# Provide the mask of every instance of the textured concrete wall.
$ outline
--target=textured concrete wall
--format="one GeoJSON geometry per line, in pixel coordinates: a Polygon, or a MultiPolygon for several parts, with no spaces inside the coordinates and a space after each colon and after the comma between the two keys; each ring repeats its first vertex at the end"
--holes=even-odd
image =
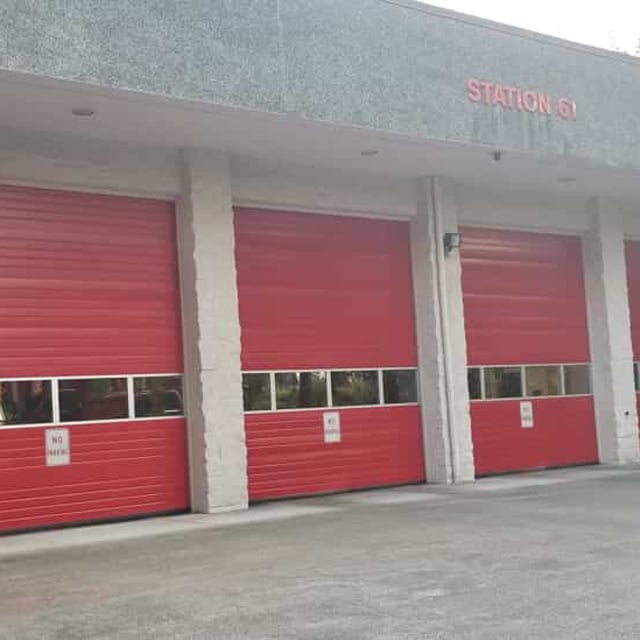
{"type": "Polygon", "coordinates": [[[0,137],[0,181],[6,183],[120,194],[168,198],[172,199],[181,192],[181,168],[180,154],[175,151],[132,147],[120,144],[92,141],[66,136],[28,135],[4,131],[0,137]]]}
{"type": "Polygon", "coordinates": [[[240,338],[234,247],[233,214],[228,164],[225,157],[205,151],[188,151],[185,156],[184,190],[179,205],[179,233],[186,386],[192,496],[192,509],[207,513],[245,508],[248,502],[245,439],[241,381],[240,338]]]}
{"type": "Polygon", "coordinates": [[[584,238],[584,266],[592,360],[593,382],[600,462],[621,463],[639,460],[638,421],[633,371],[633,355],[630,330],[630,322],[624,249],[624,221],[614,204],[600,200],[590,202],[591,228],[584,238]]]}
{"type": "Polygon", "coordinates": [[[0,67],[9,70],[149,93],[275,111],[281,107],[280,22],[277,0],[189,0],[178,2],[162,0],[0,0],[0,67]]]}
{"type": "MultiPolygon", "coordinates": [[[[70,136],[25,134],[4,131],[0,139],[0,182],[174,198],[181,193],[181,161],[179,152],[86,140],[70,136]]],[[[234,158],[230,163],[232,195],[235,203],[251,206],[278,207],[302,210],[409,219],[415,215],[414,180],[410,179],[295,166],[271,165],[244,158],[234,158]]],[[[575,233],[583,233],[591,224],[582,198],[560,198],[538,193],[516,194],[504,192],[497,187],[493,190],[473,188],[459,184],[456,189],[460,224],[575,233]]],[[[636,211],[629,211],[625,217],[625,234],[640,238],[640,217],[636,211]]]]}
{"type": "Polygon", "coordinates": [[[345,0],[193,0],[177,3],[164,0],[0,0],[0,69],[229,106],[294,115],[302,118],[439,139],[465,142],[615,165],[640,166],[640,112],[636,107],[640,86],[640,63],[631,57],[618,56],[443,11],[414,1],[345,0]],[[572,99],[578,104],[577,121],[565,121],[558,117],[475,104],[466,98],[465,82],[470,76],[572,99]]]}
{"type": "Polygon", "coordinates": [[[232,185],[234,202],[242,205],[272,207],[296,210],[373,216],[411,218],[415,213],[415,204],[413,190],[413,180],[335,170],[324,170],[315,168],[271,166],[246,160],[237,160],[232,163],[232,185]]]}
{"type": "Polygon", "coordinates": [[[416,214],[411,227],[411,237],[417,338],[422,406],[423,435],[428,482],[439,483],[473,481],[475,473],[474,469],[466,372],[466,344],[464,326],[460,259],[457,251],[444,255],[442,237],[444,233],[457,231],[457,210],[452,185],[445,181],[433,178],[422,178],[416,185],[416,214]]]}
{"type": "Polygon", "coordinates": [[[560,198],[538,193],[515,194],[502,192],[498,189],[491,191],[475,189],[461,184],[457,190],[457,198],[459,209],[459,221],[460,225],[481,226],[508,229],[533,231],[581,234],[590,228],[590,221],[583,198],[560,198]]]}

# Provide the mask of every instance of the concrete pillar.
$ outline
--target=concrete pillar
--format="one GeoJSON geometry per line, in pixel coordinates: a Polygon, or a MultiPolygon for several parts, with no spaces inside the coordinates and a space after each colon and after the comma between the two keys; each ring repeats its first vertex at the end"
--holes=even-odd
{"type": "Polygon", "coordinates": [[[591,227],[584,239],[584,267],[592,363],[592,372],[599,454],[601,463],[622,463],[640,460],[638,437],[636,399],[634,387],[633,364],[623,231],[621,215],[614,204],[601,200],[594,200],[589,203],[591,227]]]}
{"type": "Polygon", "coordinates": [[[462,294],[460,254],[457,248],[445,256],[443,245],[444,232],[458,232],[457,220],[458,214],[453,183],[437,178],[422,178],[417,183],[416,201],[417,207],[416,216],[411,225],[411,241],[422,408],[423,435],[428,483],[445,483],[473,481],[475,477],[466,370],[466,345],[462,294]]]}
{"type": "Polygon", "coordinates": [[[189,439],[192,510],[207,513],[247,508],[247,491],[246,454],[242,399],[240,351],[241,347],[234,248],[233,214],[228,163],[223,155],[203,150],[190,150],[184,153],[183,189],[178,208],[178,236],[180,257],[187,416],[189,439]]]}

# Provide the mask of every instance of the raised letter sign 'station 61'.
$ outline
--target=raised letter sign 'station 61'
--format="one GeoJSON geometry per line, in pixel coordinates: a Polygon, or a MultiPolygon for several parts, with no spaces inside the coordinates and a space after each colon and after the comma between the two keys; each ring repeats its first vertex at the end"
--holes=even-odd
{"type": "Polygon", "coordinates": [[[516,86],[487,81],[474,78],[469,78],[466,83],[467,97],[471,102],[513,110],[559,117],[565,120],[577,120],[577,105],[575,101],[565,97],[555,97],[551,94],[521,88],[516,86]]]}

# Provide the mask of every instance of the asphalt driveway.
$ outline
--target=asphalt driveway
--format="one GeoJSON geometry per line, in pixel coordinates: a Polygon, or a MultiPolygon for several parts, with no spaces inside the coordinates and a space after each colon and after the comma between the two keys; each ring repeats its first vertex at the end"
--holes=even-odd
{"type": "Polygon", "coordinates": [[[640,468],[609,470],[593,468],[487,480],[473,486],[450,488],[407,487],[267,505],[233,516],[195,516],[140,524],[136,523],[0,539],[0,637],[24,640],[99,638],[262,639],[477,639],[640,638],[640,468]]]}

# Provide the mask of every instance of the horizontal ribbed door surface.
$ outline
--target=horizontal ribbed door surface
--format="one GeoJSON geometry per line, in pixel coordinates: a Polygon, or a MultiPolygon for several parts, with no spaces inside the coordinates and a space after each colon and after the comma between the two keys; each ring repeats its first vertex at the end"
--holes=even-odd
{"type": "Polygon", "coordinates": [[[132,373],[159,373],[182,370],[175,237],[173,212],[171,203],[106,196],[2,187],[0,191],[0,294],[2,298],[0,334],[0,377],[56,376],[132,373]]]}
{"type": "Polygon", "coordinates": [[[236,247],[242,335],[242,365],[245,370],[281,369],[298,369],[322,367],[416,366],[416,357],[408,231],[407,223],[312,214],[236,209],[236,247]]]}
{"type": "MultiPolygon", "coordinates": [[[[632,344],[634,362],[640,362],[640,241],[636,240],[632,241],[625,242],[627,276],[632,344]]],[[[640,393],[636,393],[638,409],[640,412],[640,393]]]]}
{"type": "MultiPolygon", "coordinates": [[[[416,356],[408,230],[407,223],[301,213],[236,209],[235,221],[243,370],[252,372],[347,369],[416,368],[416,356]]],[[[249,495],[252,500],[424,481],[424,473],[419,406],[414,404],[246,413],[245,420],[248,450],[249,495]],[[327,444],[323,438],[323,412],[336,410],[341,416],[342,442],[327,444]]]]}
{"type": "Polygon", "coordinates": [[[578,237],[547,234],[471,228],[463,228],[462,264],[465,323],[467,330],[468,365],[526,364],[557,362],[589,362],[589,345],[582,266],[581,243],[578,237]]]}
{"type": "MultiPolygon", "coordinates": [[[[589,346],[580,239],[572,236],[473,228],[463,228],[462,271],[465,323],[469,367],[578,364],[590,362],[589,346]]],[[[533,428],[521,428],[520,399],[494,399],[471,401],[471,415],[476,471],[479,475],[526,469],[597,462],[595,423],[592,396],[588,394],[574,397],[562,396],[523,399],[532,402],[534,418],[533,428]]]]}
{"type": "MultiPolygon", "coordinates": [[[[0,379],[119,376],[183,372],[173,204],[150,200],[13,187],[0,188],[0,379]]],[[[0,425],[0,530],[14,529],[186,509],[188,503],[184,418],[153,420],[123,420],[119,422],[70,424],[71,465],[56,467],[45,466],[45,427],[0,425]]]]}
{"type": "Polygon", "coordinates": [[[640,241],[626,241],[625,245],[627,276],[627,282],[629,301],[630,318],[632,343],[634,361],[640,361],[640,241]]]}

